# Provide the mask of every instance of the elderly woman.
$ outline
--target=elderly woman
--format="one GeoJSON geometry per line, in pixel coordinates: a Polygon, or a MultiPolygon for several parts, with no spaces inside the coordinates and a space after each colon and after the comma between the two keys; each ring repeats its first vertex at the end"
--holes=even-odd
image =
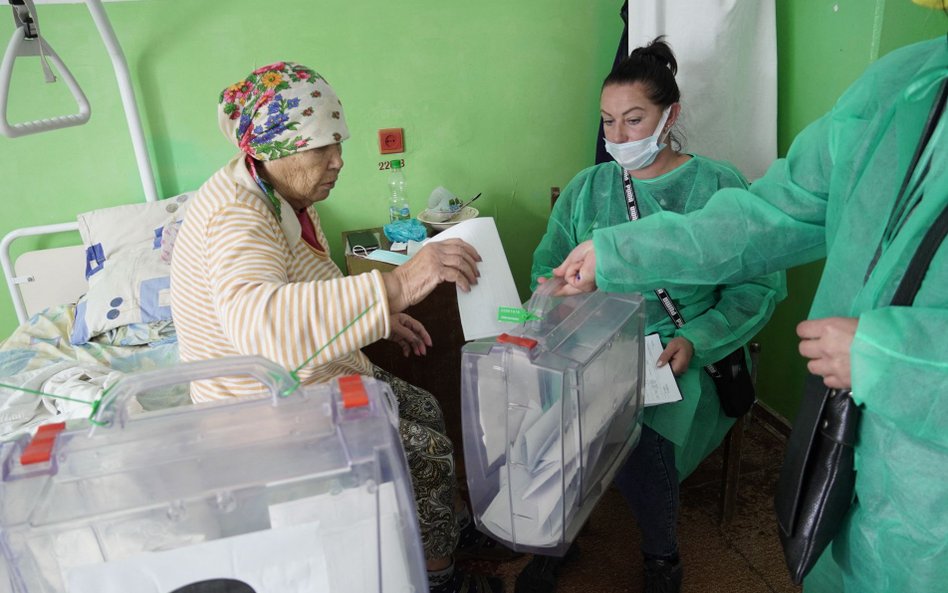
{"type": "MultiPolygon", "coordinates": [[[[313,205],[329,196],[343,167],[341,142],[349,137],[340,101],[323,76],[300,64],[281,62],[262,67],[220,93],[219,127],[241,152],[199,189],[177,238],[172,262],[171,299],[182,361],[201,360],[233,355],[259,354],[297,372],[303,383],[323,382],[348,374],[373,375],[391,384],[399,402],[400,433],[409,463],[432,591],[501,592],[500,581],[454,571],[452,555],[459,540],[483,547],[463,506],[457,504],[452,442],[444,435],[444,424],[437,401],[430,395],[374,367],[358,349],[385,337],[399,343],[405,352],[423,354],[432,341],[421,324],[400,311],[424,299],[441,281],[455,282],[465,291],[476,282],[478,254],[470,245],[456,239],[427,246],[392,273],[372,272],[346,278],[329,257],[327,241],[313,205]]],[[[262,393],[262,386],[252,379],[228,377],[193,383],[192,400],[199,402],[262,393]]]]}

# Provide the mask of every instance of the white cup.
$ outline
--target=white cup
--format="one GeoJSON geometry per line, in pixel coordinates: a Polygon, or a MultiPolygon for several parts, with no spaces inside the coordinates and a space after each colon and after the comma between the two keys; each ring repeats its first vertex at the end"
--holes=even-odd
{"type": "Polygon", "coordinates": [[[438,186],[433,190],[429,196],[427,218],[434,222],[442,222],[448,220],[460,209],[461,201],[458,197],[442,186],[438,186]]]}

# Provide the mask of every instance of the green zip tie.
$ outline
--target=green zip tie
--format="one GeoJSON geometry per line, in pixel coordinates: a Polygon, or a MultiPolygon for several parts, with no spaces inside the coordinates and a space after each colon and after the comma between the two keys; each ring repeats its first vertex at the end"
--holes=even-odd
{"type": "Polygon", "coordinates": [[[103,390],[92,404],[92,409],[88,419],[90,423],[96,426],[106,426],[107,423],[94,420],[98,412],[105,397],[111,390],[115,384],[113,384],[103,390]]]}
{"type": "MultiPolygon", "coordinates": [[[[374,301],[354,319],[345,326],[328,341],[325,345],[320,348],[311,356],[295,369],[290,372],[290,375],[297,381],[297,385],[293,389],[297,388],[301,384],[301,380],[298,375],[298,372],[315,358],[372,309],[376,305],[378,301],[374,301]]],[[[282,394],[282,398],[288,396],[291,391],[282,394]]]]}
{"type": "Polygon", "coordinates": [[[0,387],[16,390],[35,395],[79,403],[90,405],[94,403],[86,400],[81,400],[60,395],[55,395],[22,387],[18,387],[0,383],[0,387]]]}
{"type": "MultiPolygon", "coordinates": [[[[94,401],[80,400],[66,396],[56,395],[21,387],[0,383],[0,387],[16,390],[40,396],[91,405],[91,412],[88,418],[89,422],[97,426],[105,426],[106,423],[94,420],[106,396],[114,385],[107,387],[94,401]]],[[[290,372],[291,377],[295,380],[296,384],[279,395],[286,398],[301,385],[301,380],[298,375],[299,371],[315,358],[364,316],[376,305],[378,301],[373,301],[369,306],[331,338],[324,346],[320,348],[297,368],[290,372]]]]}
{"type": "MultiPolygon", "coordinates": [[[[293,393],[301,385],[301,381],[295,371],[291,371],[290,374],[291,378],[296,382],[293,386],[288,388],[281,393],[278,394],[279,397],[283,398],[287,397],[293,393]]],[[[280,381],[281,376],[277,373],[272,373],[271,378],[276,382],[280,381]]]]}
{"type": "Polygon", "coordinates": [[[101,426],[104,424],[93,420],[101,403],[101,399],[105,392],[93,401],[81,400],[60,395],[55,395],[31,389],[0,383],[0,387],[11,389],[43,397],[47,397],[83,404],[90,405],[92,410],[89,419],[91,423],[101,426]]]}
{"type": "Polygon", "coordinates": [[[528,321],[541,320],[542,318],[534,313],[521,308],[513,307],[499,307],[497,320],[503,322],[520,323],[524,323],[528,321]]]}

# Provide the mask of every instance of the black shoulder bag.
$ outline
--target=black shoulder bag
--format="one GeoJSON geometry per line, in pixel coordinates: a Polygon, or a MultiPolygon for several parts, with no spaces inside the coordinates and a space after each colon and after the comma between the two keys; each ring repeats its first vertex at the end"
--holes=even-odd
{"type": "MultiPolygon", "coordinates": [[[[802,402],[790,436],[775,495],[775,505],[780,537],[791,578],[796,584],[800,584],[838,532],[854,498],[854,444],[861,412],[852,399],[850,391],[826,388],[821,377],[810,375],[807,379],[802,402]]],[[[925,235],[909,264],[892,300],[892,306],[911,306],[931,261],[948,232],[948,205],[925,235]]],[[[906,190],[910,178],[944,108],[947,82],[942,87],[900,191],[900,199],[906,190]]]]}
{"type": "MultiPolygon", "coordinates": [[[[728,417],[739,418],[748,412],[756,400],[755,390],[747,364],[743,347],[739,347],[719,361],[703,368],[713,380],[722,410],[728,417]]],[[[629,220],[634,221],[640,218],[634,189],[629,172],[623,171],[623,180],[628,210],[629,220]]],[[[681,328],[684,324],[684,320],[667,291],[661,288],[654,291],[676,327],[681,328]]]]}

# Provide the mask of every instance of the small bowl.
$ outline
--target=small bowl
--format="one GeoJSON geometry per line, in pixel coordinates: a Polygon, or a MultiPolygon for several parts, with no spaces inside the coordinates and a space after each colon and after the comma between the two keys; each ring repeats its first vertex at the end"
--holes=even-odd
{"type": "Polygon", "coordinates": [[[416,217],[423,223],[430,228],[437,231],[441,231],[461,222],[475,218],[479,215],[479,211],[473,207],[468,206],[455,213],[444,213],[440,211],[432,211],[427,209],[422,212],[416,217]],[[454,217],[450,220],[446,220],[441,216],[447,214],[454,217]]]}

